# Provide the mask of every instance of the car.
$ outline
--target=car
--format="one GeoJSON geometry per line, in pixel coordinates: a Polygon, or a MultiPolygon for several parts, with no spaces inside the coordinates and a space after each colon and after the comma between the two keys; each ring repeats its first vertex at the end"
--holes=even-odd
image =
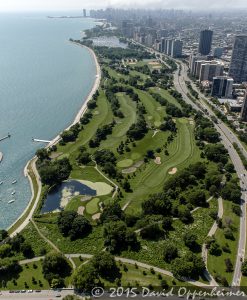
{"type": "Polygon", "coordinates": [[[21,293],[26,293],[26,290],[21,290],[21,293]]]}
{"type": "Polygon", "coordinates": [[[56,294],[55,297],[57,297],[57,298],[62,296],[60,295],[62,294],[56,294]]]}
{"type": "Polygon", "coordinates": [[[30,293],[33,293],[33,290],[29,290],[26,292],[30,293]]]}
{"type": "Polygon", "coordinates": [[[35,292],[37,292],[38,293],[42,291],[40,290],[35,290],[35,292]]]}

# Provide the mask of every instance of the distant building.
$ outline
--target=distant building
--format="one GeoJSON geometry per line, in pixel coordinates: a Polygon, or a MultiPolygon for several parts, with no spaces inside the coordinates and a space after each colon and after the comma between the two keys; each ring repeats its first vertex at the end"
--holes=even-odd
{"type": "Polygon", "coordinates": [[[247,90],[246,93],[244,101],[242,107],[241,113],[241,117],[242,121],[247,122],[247,90]]]}
{"type": "Polygon", "coordinates": [[[213,31],[209,30],[204,30],[200,32],[200,38],[198,52],[202,55],[208,55],[210,53],[211,49],[213,33],[213,31]]]}
{"type": "Polygon", "coordinates": [[[220,47],[215,47],[213,50],[213,56],[216,58],[221,58],[222,54],[223,56],[224,48],[220,47]]]}
{"type": "Polygon", "coordinates": [[[128,38],[132,38],[134,35],[134,26],[132,22],[128,20],[124,20],[123,22],[122,20],[122,24],[121,28],[122,34],[128,38]]]}
{"type": "Polygon", "coordinates": [[[171,55],[173,58],[177,58],[182,57],[182,52],[183,42],[180,40],[173,40],[172,43],[171,51],[171,55]]]}
{"type": "Polygon", "coordinates": [[[213,77],[213,80],[211,94],[214,98],[214,96],[221,98],[230,98],[232,97],[233,85],[233,79],[229,77],[225,76],[216,76],[218,77],[213,77]]]}
{"type": "Polygon", "coordinates": [[[205,63],[202,63],[201,65],[199,79],[200,83],[202,81],[212,81],[214,77],[223,75],[224,66],[222,64],[215,62],[209,62],[205,63]]]}
{"type": "Polygon", "coordinates": [[[87,13],[86,9],[83,9],[83,17],[86,18],[87,17],[87,13]]]}
{"type": "Polygon", "coordinates": [[[236,35],[235,39],[231,61],[229,69],[229,76],[233,78],[235,81],[240,83],[244,81],[247,81],[247,35],[236,35]]]}

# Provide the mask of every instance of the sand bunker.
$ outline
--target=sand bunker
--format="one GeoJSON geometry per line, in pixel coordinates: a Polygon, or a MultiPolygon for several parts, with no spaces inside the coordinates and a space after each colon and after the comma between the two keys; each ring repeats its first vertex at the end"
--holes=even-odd
{"type": "Polygon", "coordinates": [[[77,213],[80,215],[83,215],[84,213],[85,207],[83,206],[79,206],[81,207],[78,207],[77,213]]]}
{"type": "Polygon", "coordinates": [[[161,157],[156,157],[154,161],[157,165],[160,165],[161,163],[161,157]]]}
{"type": "Polygon", "coordinates": [[[96,191],[97,196],[102,196],[110,194],[112,192],[113,188],[112,186],[104,182],[93,182],[85,180],[77,180],[80,182],[85,185],[86,185],[90,188],[96,191]]]}
{"type": "Polygon", "coordinates": [[[78,196],[79,194],[79,192],[73,192],[72,189],[65,187],[62,191],[62,197],[60,202],[60,206],[61,208],[65,208],[69,202],[74,196],[78,196]]]}
{"type": "Polygon", "coordinates": [[[81,197],[80,201],[81,199],[81,202],[85,202],[90,200],[94,197],[90,196],[85,196],[81,197]]]}
{"type": "Polygon", "coordinates": [[[143,161],[139,161],[135,163],[132,167],[122,170],[123,175],[124,174],[128,174],[136,172],[139,167],[141,167],[141,165],[145,162],[143,161]]]}
{"type": "Polygon", "coordinates": [[[96,213],[98,214],[94,214],[92,217],[93,220],[96,220],[100,218],[101,213],[96,213]]]}
{"type": "Polygon", "coordinates": [[[168,174],[173,175],[177,172],[177,168],[172,168],[168,173],[168,174]]]}

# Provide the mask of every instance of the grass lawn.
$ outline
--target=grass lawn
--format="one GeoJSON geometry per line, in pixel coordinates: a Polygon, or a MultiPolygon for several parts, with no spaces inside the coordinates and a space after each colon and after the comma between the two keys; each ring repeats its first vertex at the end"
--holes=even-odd
{"type": "Polygon", "coordinates": [[[218,228],[215,235],[217,241],[221,247],[228,244],[231,251],[231,253],[222,252],[222,256],[215,256],[208,254],[208,268],[211,274],[213,275],[217,273],[227,278],[227,280],[230,285],[232,280],[233,272],[228,273],[226,272],[225,259],[230,258],[234,267],[237,255],[239,234],[239,217],[233,213],[231,207],[232,207],[232,203],[228,201],[224,200],[223,203],[224,211],[223,220],[223,224],[227,220],[232,222],[233,231],[235,240],[230,240],[225,238],[223,229],[218,228]]]}
{"type": "Polygon", "coordinates": [[[26,265],[22,265],[22,271],[14,276],[9,275],[9,276],[2,278],[0,276],[0,285],[2,290],[12,290],[33,289],[31,290],[40,289],[48,289],[50,288],[48,283],[44,278],[43,274],[42,273],[42,265],[41,261],[37,261],[39,262],[30,263],[26,265]],[[6,287],[2,287],[3,281],[3,279],[6,283],[6,287]],[[32,280],[33,277],[36,280],[32,280]],[[27,285],[25,287],[25,281],[27,285]]]}

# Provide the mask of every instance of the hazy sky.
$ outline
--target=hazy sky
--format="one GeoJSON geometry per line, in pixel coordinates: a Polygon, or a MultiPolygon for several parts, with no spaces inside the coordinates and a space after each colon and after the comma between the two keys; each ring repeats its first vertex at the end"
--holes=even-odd
{"type": "Polygon", "coordinates": [[[130,7],[138,8],[136,7],[157,8],[172,8],[191,9],[196,8],[197,10],[214,9],[218,9],[247,8],[247,0],[0,0],[0,11],[16,11],[39,10],[76,10],[84,8],[90,9],[91,8],[119,7],[127,8],[130,7]]]}

